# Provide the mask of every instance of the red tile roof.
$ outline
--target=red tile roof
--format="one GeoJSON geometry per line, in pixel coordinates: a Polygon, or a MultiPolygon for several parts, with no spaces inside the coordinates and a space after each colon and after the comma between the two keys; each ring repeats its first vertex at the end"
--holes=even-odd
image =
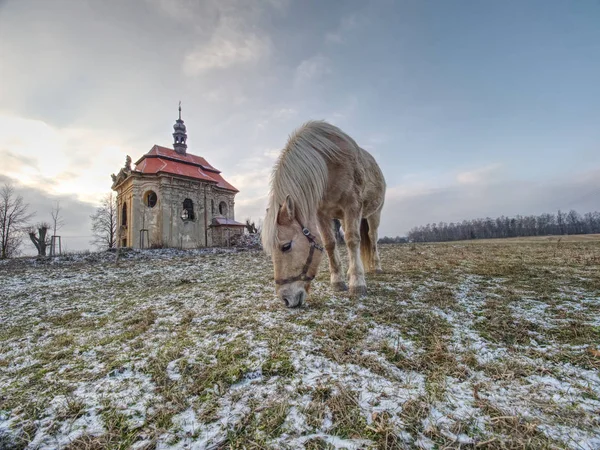
{"type": "Polygon", "coordinates": [[[216,181],[218,186],[225,189],[237,192],[239,192],[236,188],[225,180],[220,174],[220,173],[209,172],[210,177],[216,181]]]}
{"type": "Polygon", "coordinates": [[[136,163],[135,171],[147,174],[167,173],[196,179],[209,182],[214,182],[218,187],[235,192],[239,192],[236,188],[229,183],[220,175],[220,171],[209,164],[204,158],[191,154],[181,155],[171,149],[155,145],[149,152],[141,157],[136,163]]]}
{"type": "Polygon", "coordinates": [[[147,174],[166,173],[174,174],[202,180],[205,181],[214,182],[215,180],[204,172],[200,167],[184,164],[177,162],[159,158],[146,158],[141,161],[141,163],[136,166],[136,171],[147,174]]]}
{"type": "Polygon", "coordinates": [[[164,157],[170,159],[174,159],[185,163],[199,165],[203,167],[206,170],[218,172],[221,172],[215,168],[207,162],[204,158],[194,155],[190,154],[182,155],[176,152],[172,149],[156,145],[154,145],[151,150],[137,161],[136,165],[140,163],[145,157],[149,156],[153,156],[164,157]]]}

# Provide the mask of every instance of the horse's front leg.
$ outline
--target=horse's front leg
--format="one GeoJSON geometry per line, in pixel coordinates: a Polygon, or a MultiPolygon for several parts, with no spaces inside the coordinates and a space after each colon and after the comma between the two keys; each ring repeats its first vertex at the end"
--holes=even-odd
{"type": "Polygon", "coordinates": [[[348,250],[349,262],[349,267],[348,272],[350,288],[350,294],[354,296],[363,296],[367,293],[364,269],[360,255],[360,231],[361,211],[346,213],[344,219],[344,224],[345,238],[348,250]]]}
{"type": "Polygon", "coordinates": [[[335,234],[333,226],[333,219],[319,215],[319,226],[325,249],[328,256],[331,281],[331,285],[334,290],[345,291],[348,289],[343,277],[343,268],[336,243],[335,234]]]}

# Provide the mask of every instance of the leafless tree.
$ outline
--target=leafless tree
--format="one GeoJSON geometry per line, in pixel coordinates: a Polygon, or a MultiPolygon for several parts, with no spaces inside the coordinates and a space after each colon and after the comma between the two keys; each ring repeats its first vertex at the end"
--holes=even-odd
{"type": "Polygon", "coordinates": [[[90,216],[92,221],[92,231],[94,238],[91,243],[97,247],[106,250],[116,248],[117,218],[117,209],[116,198],[111,191],[102,199],[101,206],[97,208],[96,212],[90,216]]]}
{"type": "Polygon", "coordinates": [[[251,219],[247,217],[245,226],[249,234],[256,234],[258,233],[258,229],[254,221],[251,221],[251,219]]]}
{"type": "Polygon", "coordinates": [[[61,229],[64,224],[64,220],[62,217],[61,212],[60,201],[56,201],[55,205],[54,206],[51,211],[53,230],[53,236],[57,236],[57,231],[61,229]]]}
{"type": "Polygon", "coordinates": [[[25,203],[21,195],[17,194],[14,188],[11,184],[5,184],[0,191],[0,259],[6,259],[17,255],[22,241],[23,233],[23,229],[26,223],[34,215],[28,212],[28,204],[25,203]]]}
{"type": "Polygon", "coordinates": [[[52,222],[53,228],[52,227],[53,232],[50,241],[51,248],[50,253],[51,256],[55,255],[56,247],[56,241],[54,240],[57,235],[57,231],[61,229],[64,224],[64,220],[62,217],[61,212],[60,201],[56,201],[51,211],[52,222]]]}
{"type": "Polygon", "coordinates": [[[29,237],[36,248],[38,252],[38,256],[46,256],[46,249],[50,242],[50,237],[46,235],[50,228],[50,224],[44,222],[36,225],[28,230],[29,237]]]}

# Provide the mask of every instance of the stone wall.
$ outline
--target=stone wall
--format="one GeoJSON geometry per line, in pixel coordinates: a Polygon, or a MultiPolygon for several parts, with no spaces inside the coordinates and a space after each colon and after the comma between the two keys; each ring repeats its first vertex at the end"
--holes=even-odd
{"type": "Polygon", "coordinates": [[[233,227],[221,226],[212,228],[213,242],[213,246],[225,247],[229,247],[233,245],[232,243],[236,242],[239,238],[239,236],[244,234],[244,227],[233,227]]]}
{"type": "Polygon", "coordinates": [[[119,225],[122,224],[122,207],[125,202],[128,216],[126,227],[122,227],[120,245],[124,242],[128,247],[140,248],[144,239],[144,247],[155,246],[186,248],[194,248],[217,245],[222,245],[222,236],[213,236],[214,231],[210,226],[213,217],[223,217],[234,220],[234,193],[219,188],[212,184],[163,175],[151,176],[133,173],[116,188],[119,213],[119,225]],[[182,218],[186,199],[187,210],[193,213],[193,217],[182,218]],[[148,200],[151,193],[156,194],[156,203],[152,206],[148,200]],[[140,230],[147,230],[141,237],[140,230]]]}

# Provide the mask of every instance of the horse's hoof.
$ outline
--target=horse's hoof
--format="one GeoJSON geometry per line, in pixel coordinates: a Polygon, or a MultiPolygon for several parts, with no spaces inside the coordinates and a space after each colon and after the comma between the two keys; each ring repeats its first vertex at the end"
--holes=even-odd
{"type": "Polygon", "coordinates": [[[380,268],[378,269],[376,269],[375,272],[377,274],[382,274],[385,272],[380,268]]]}
{"type": "Polygon", "coordinates": [[[348,289],[348,287],[346,283],[342,281],[340,282],[336,282],[332,283],[332,288],[336,291],[347,291],[348,289]]]}
{"type": "Polygon", "coordinates": [[[362,286],[358,285],[360,286],[351,286],[350,289],[350,295],[354,297],[362,297],[367,295],[367,290],[366,286],[362,286]]]}

